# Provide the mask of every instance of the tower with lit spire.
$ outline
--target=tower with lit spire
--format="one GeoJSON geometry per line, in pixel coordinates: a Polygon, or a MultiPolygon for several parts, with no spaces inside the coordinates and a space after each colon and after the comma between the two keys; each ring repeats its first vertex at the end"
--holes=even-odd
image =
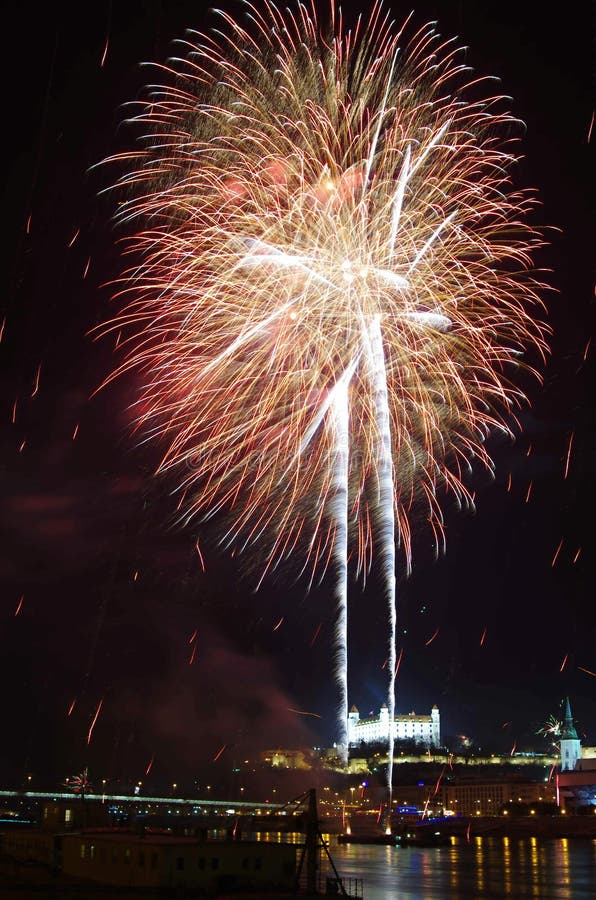
{"type": "Polygon", "coordinates": [[[571,711],[569,698],[567,696],[565,706],[565,715],[563,724],[561,730],[560,743],[561,771],[574,770],[577,761],[581,756],[581,745],[575,728],[571,711]]]}

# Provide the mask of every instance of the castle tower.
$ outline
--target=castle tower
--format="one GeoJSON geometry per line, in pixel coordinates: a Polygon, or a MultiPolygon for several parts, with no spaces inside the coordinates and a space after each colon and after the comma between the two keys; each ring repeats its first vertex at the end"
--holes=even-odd
{"type": "Polygon", "coordinates": [[[574,770],[577,761],[581,756],[581,745],[573,722],[573,718],[571,712],[569,699],[567,696],[565,708],[565,717],[561,731],[560,744],[561,766],[561,771],[574,770]]]}
{"type": "Polygon", "coordinates": [[[347,728],[348,746],[357,742],[357,732],[356,727],[359,721],[359,712],[356,706],[354,705],[349,709],[347,728]]]}

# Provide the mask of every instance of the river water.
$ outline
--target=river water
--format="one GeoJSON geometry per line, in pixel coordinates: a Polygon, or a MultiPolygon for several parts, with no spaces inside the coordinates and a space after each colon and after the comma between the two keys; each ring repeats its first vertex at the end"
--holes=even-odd
{"type": "Polygon", "coordinates": [[[451,837],[451,845],[425,848],[346,844],[341,846],[331,839],[330,852],[341,878],[362,880],[364,900],[480,900],[535,898],[540,900],[596,900],[596,840],[578,838],[560,839],[515,838],[478,836],[466,841],[465,837],[451,837]]]}

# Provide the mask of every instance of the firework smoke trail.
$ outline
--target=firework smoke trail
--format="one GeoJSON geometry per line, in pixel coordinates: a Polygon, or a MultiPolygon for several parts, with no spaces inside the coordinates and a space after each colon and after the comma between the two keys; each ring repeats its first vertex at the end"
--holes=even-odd
{"type": "Polygon", "coordinates": [[[394,714],[396,546],[409,573],[413,524],[426,521],[438,551],[445,546],[441,507],[447,496],[459,506],[474,505],[465,481],[472,462],[493,473],[485,439],[496,430],[512,435],[525,397],[511,379],[519,368],[534,374],[532,358],[544,358],[548,330],[542,321],[541,281],[532,270],[532,253],[544,243],[541,233],[525,221],[536,204],[532,192],[512,187],[516,121],[503,95],[478,97],[488,80],[470,76],[459,47],[438,35],[433,24],[396,30],[380,2],[349,32],[332,0],[328,27],[318,22],[313,6],[297,4],[281,12],[274,4],[244,4],[245,25],[219,10],[212,33],[190,33],[129,119],[144,132],[134,149],[109,161],[120,168],[118,222],[129,234],[126,250],[135,259],[118,283],[119,311],[101,332],[116,335],[121,360],[112,378],[134,370],[142,376],[136,428],[165,448],[157,472],[170,474],[180,489],[182,521],[217,519],[223,523],[221,544],[239,553],[250,549],[261,578],[287,564],[312,577],[333,569],[338,617],[336,649],[341,721],[345,716],[348,558],[364,580],[378,559],[390,615],[389,707],[394,714]]]}

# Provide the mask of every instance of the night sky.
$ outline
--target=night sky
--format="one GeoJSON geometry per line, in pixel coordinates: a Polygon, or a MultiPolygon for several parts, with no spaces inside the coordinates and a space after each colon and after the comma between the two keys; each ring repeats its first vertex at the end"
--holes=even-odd
{"type": "MultiPolygon", "coordinates": [[[[335,726],[331,647],[334,613],[327,581],[311,592],[288,571],[258,592],[242,564],[217,552],[214,530],[176,527],[174,484],[153,477],[160,450],[131,435],[136,375],[93,394],[114,366],[113,342],[93,340],[89,332],[112,313],[109,283],[120,266],[106,171],[91,168],[131,143],[122,104],[136,97],[150,75],[138,63],[164,60],[187,27],[202,28],[206,9],[202,2],[154,0],[56,4],[6,3],[2,105],[5,150],[3,338],[0,405],[1,489],[0,698],[3,732],[0,754],[2,788],[33,772],[37,784],[55,784],[87,765],[97,778],[142,778],[152,757],[154,779],[213,778],[259,748],[332,743],[335,726]],[[198,535],[205,560],[204,573],[194,546],[198,535]],[[88,746],[87,735],[99,703],[103,702],[88,746]]],[[[435,563],[426,531],[415,540],[414,575],[398,579],[401,664],[397,681],[397,711],[426,713],[434,702],[441,708],[443,736],[466,734],[479,746],[500,749],[542,744],[537,730],[569,694],[583,742],[596,745],[596,659],[594,655],[595,483],[594,342],[592,191],[588,136],[592,114],[594,17],[587,4],[571,2],[555,14],[533,1],[419,3],[417,22],[438,18],[441,32],[469,46],[468,61],[479,74],[496,74],[527,129],[517,183],[537,187],[543,204],[536,220],[554,227],[537,263],[552,270],[553,291],[544,296],[554,334],[543,385],[525,384],[533,405],[520,415],[523,432],[514,443],[491,440],[497,480],[476,475],[476,514],[446,508],[447,556],[435,563]]],[[[365,592],[355,583],[350,593],[350,700],[366,715],[386,699],[387,612],[373,573],[365,592]]],[[[411,9],[392,4],[398,21],[411,9]]]]}

